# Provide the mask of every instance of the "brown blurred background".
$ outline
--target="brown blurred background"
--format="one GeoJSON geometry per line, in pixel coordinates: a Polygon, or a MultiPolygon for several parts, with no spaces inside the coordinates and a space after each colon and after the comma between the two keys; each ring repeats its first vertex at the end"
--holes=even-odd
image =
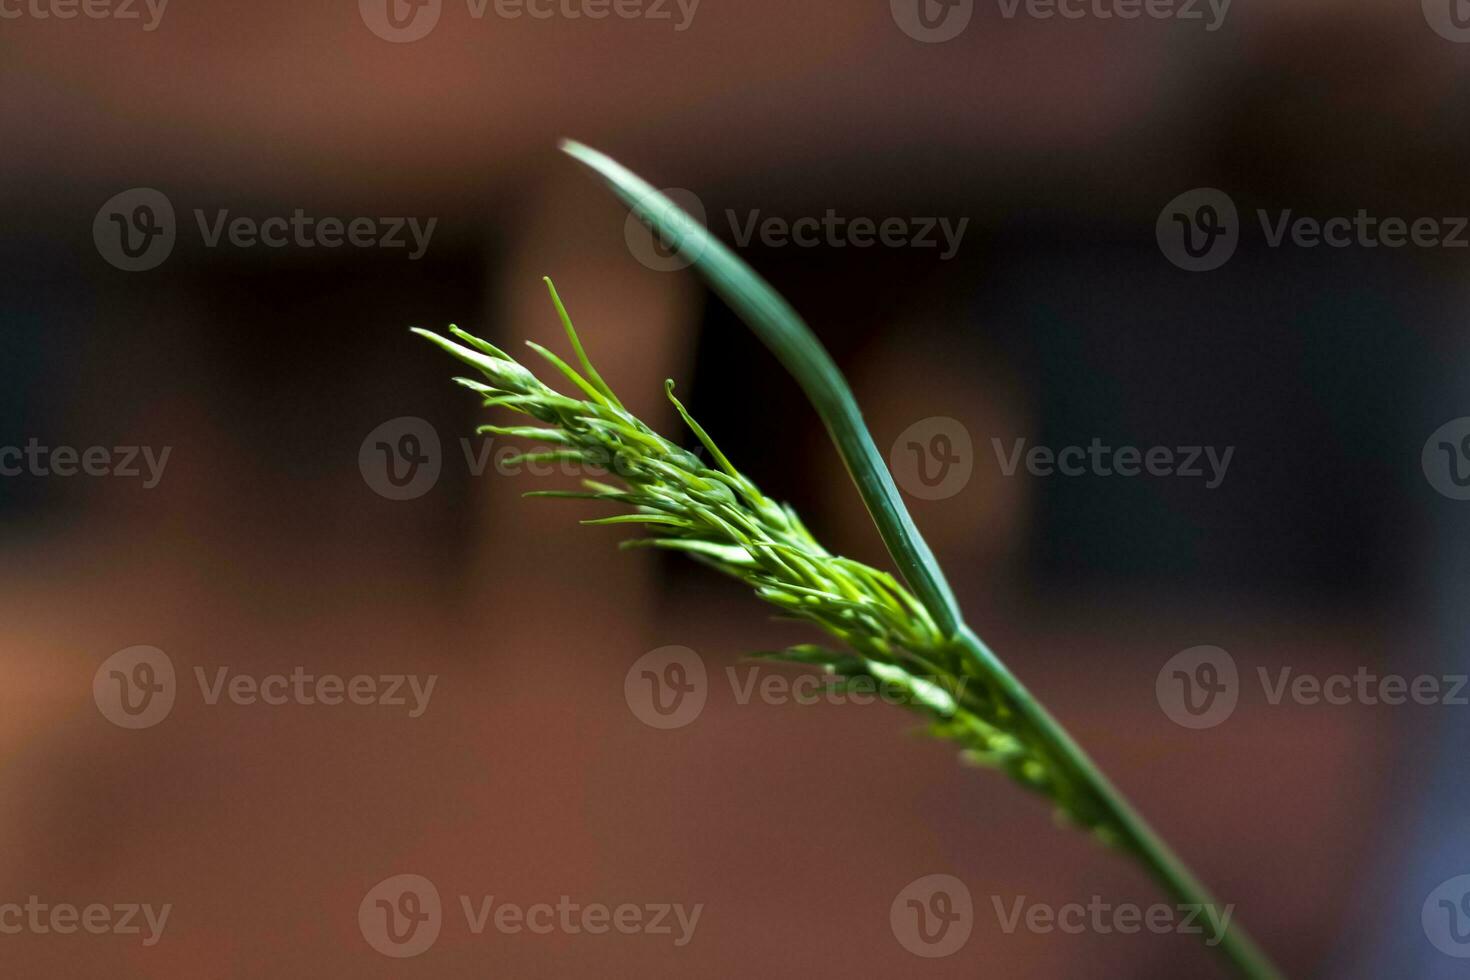
{"type": "Polygon", "coordinates": [[[408,43],[384,40],[381,5],[172,2],[158,19],[57,19],[10,0],[0,24],[0,445],[168,447],[161,481],[20,473],[0,481],[0,902],[172,904],[164,937],[0,934],[0,977],[1223,977],[1190,936],[1004,932],[991,901],[1152,903],[1161,897],[1133,866],[1051,823],[1047,807],[993,774],[959,768],[947,746],[904,736],[913,720],[890,706],[740,704],[724,674],[745,652],[813,638],[698,566],[614,547],[622,532],[575,525],[597,509],[517,497],[568,480],[474,474],[459,445],[485,417],[449,380],[454,365],[405,331],[456,322],[509,347],[525,337],[564,346],[538,277],[553,275],[601,370],[636,412],[675,434],[660,384],[673,376],[703,424],[770,494],[794,502],[828,547],[883,565],[882,548],[820,427],[791,381],[692,273],[650,270],[629,247],[624,210],[554,145],[568,135],[608,151],[658,185],[690,189],[728,242],[727,215],[968,219],[959,250],[745,245],[738,250],[800,308],[849,375],[884,453],[909,426],[937,415],[959,420],[973,440],[973,478],[952,497],[909,501],[972,621],[1293,976],[1459,976],[1464,967],[1425,938],[1419,907],[1435,884],[1470,870],[1464,818],[1464,707],[1268,704],[1255,672],[1442,674],[1464,669],[1467,504],[1434,492],[1419,463],[1429,433],[1469,411],[1464,254],[1447,248],[1268,248],[1253,215],[1468,215],[1470,47],[1441,37],[1413,4],[1235,4],[1221,22],[1013,17],[985,2],[951,41],[917,41],[883,0],[821,4],[712,0],[643,17],[502,16],[445,0],[431,31],[408,43]],[[657,935],[469,934],[457,899],[704,904],[696,935],[682,948],[657,935]],[[990,442],[1085,446],[1094,436],[1115,445],[1236,447],[1224,479],[1002,476],[990,442]],[[193,676],[194,673],[437,674],[422,717],[388,706],[206,704],[193,676]],[[434,217],[428,249],[206,246],[193,214],[265,217],[434,217]],[[1155,700],[1156,673],[1178,651],[1208,643],[1230,651],[1247,680],[1234,715],[1206,731],[1176,726],[1155,700]],[[408,872],[432,879],[446,902],[442,936],[420,957],[387,959],[363,940],[357,906],[378,881],[408,872]],[[686,728],[658,732],[629,711],[623,676],[642,654],[670,643],[696,649],[711,672],[707,708],[686,728]],[[1160,208],[1195,186],[1225,189],[1242,213],[1239,251],[1213,273],[1176,269],[1154,241],[1160,208]],[[889,904],[910,881],[936,872],[958,876],[975,898],[974,934],[942,960],[912,956],[890,929],[889,904]],[[91,683],[108,656],[138,644],[160,648],[179,672],[176,706],[156,727],[127,731],[99,713],[91,683]],[[107,262],[92,229],[105,201],[140,186],[165,194],[177,214],[177,244],[157,268],[129,273],[107,262]],[[412,500],[385,499],[358,468],[365,438],[385,421],[421,417],[443,440],[438,483],[412,500]]]}

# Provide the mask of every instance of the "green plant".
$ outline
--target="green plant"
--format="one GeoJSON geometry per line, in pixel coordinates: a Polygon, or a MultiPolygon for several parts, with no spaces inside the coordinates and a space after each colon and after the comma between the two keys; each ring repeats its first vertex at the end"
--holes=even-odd
{"type": "Polygon", "coordinates": [[[545,444],[518,459],[573,462],[610,471],[617,483],[587,480],[584,491],[530,494],[589,498],[622,505],[628,512],[583,523],[639,525],[649,535],[624,544],[675,549],[749,584],[761,598],[824,630],[848,648],[839,651],[809,644],[760,655],[819,667],[848,681],[877,680],[904,693],[906,705],[927,717],[931,734],[958,744],[968,759],[1004,770],[1021,785],[1052,800],[1062,818],[1139,861],[1175,901],[1201,909],[1219,940],[1218,948],[1243,977],[1275,978],[1276,970],[1240,927],[1221,915],[1218,903],[1135,811],[1059,724],[963,621],[952,593],[898,494],[841,374],[797,314],[755,273],[660,193],[612,160],[577,143],[565,150],[602,175],[625,202],[672,245],[687,251],[712,285],[763,339],[802,386],[826,424],[904,579],[826,551],[789,507],[769,499],[727,459],[666,385],[668,398],[712,459],[709,465],[631,415],[592,365],[552,284],[546,282],[581,371],[538,344],[529,345],[577,389],[577,398],[558,392],[497,347],[450,326],[460,343],[418,329],[414,330],[478,371],[482,379],[455,379],[481,396],[485,405],[530,416],[535,425],[481,427],[481,431],[545,444]]]}

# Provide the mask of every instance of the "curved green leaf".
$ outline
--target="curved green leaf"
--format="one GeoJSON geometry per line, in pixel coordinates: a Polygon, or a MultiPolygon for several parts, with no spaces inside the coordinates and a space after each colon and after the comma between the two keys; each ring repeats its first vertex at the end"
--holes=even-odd
{"type": "Polygon", "coordinates": [[[822,419],[862,497],[896,565],[942,631],[951,636],[959,629],[960,617],[955,598],[928,545],[918,531],[867,428],[848,385],[828,353],[798,314],[772,287],[703,226],[647,182],[606,155],[574,141],[562,141],[562,150],[601,176],[634,213],[682,253],[793,375],[822,419]]]}

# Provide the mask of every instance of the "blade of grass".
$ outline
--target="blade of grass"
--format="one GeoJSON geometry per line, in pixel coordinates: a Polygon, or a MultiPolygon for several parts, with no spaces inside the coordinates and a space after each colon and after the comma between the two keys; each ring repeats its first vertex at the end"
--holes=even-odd
{"type": "Polygon", "coordinates": [[[900,572],[939,626],[947,635],[955,635],[961,622],[957,602],[935,558],[911,518],[886,465],[863,422],[857,403],[835,363],[804,321],[777,292],[734,253],[654,187],[606,155],[574,141],[562,141],[562,150],[597,173],[637,215],[661,233],[669,243],[697,256],[695,265],[715,290],[750,327],[795,378],[822,419],[900,572]]]}

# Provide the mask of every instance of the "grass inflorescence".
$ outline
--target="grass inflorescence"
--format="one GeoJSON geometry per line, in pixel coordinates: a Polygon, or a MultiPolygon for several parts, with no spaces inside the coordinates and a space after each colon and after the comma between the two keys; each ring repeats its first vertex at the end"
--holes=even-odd
{"type": "Polygon", "coordinates": [[[674,549],[746,583],[785,615],[818,626],[844,649],[802,644],[754,656],[820,667],[850,685],[876,681],[926,720],[928,733],[956,744],[966,759],[1003,770],[1025,787],[1051,800],[1062,822],[1088,830],[1100,841],[1134,858],[1177,901],[1197,908],[1219,940],[1216,948],[1242,976],[1264,980],[1279,976],[1271,962],[1153,830],[1056,720],[964,622],[951,589],[893,485],[842,375],[795,311],[737,257],[639,177],[590,148],[568,143],[567,150],[601,174],[640,216],[676,240],[698,239],[701,270],[798,380],[826,425],[903,578],[827,551],[790,507],[766,496],[732,464],[666,384],[666,394],[711,462],[663,436],[629,412],[592,364],[550,280],[545,280],[579,366],[532,342],[527,344],[575,389],[561,392],[495,346],[451,325],[453,339],[414,330],[477,371],[478,377],[456,379],[490,407],[527,417],[532,424],[482,426],[478,431],[534,442],[520,460],[575,463],[607,473],[610,481],[586,479],[581,491],[534,491],[529,496],[586,498],[617,505],[622,512],[583,523],[634,525],[642,532],[623,546],[674,549]]]}
{"type": "Polygon", "coordinates": [[[530,417],[535,425],[482,425],[476,432],[527,440],[538,445],[511,461],[569,462],[607,472],[616,483],[587,479],[581,491],[531,491],[527,496],[593,499],[620,506],[622,513],[582,522],[593,525],[634,525],[643,533],[622,545],[676,550],[746,583],[787,616],[816,625],[846,647],[840,651],[806,643],[754,656],[816,666],[851,682],[879,681],[927,719],[929,733],[960,745],[967,760],[1001,768],[1025,786],[1053,799],[1065,821],[1089,828],[1111,844],[1123,836],[1065,758],[1051,751],[995,676],[967,648],[964,638],[946,635],[915,596],[890,573],[830,552],[817,541],[791,507],[770,498],[734,466],[665,382],[665,393],[711,463],[658,433],[627,410],[591,362],[549,278],[546,282],[580,369],[539,344],[527,345],[575,388],[571,395],[554,389],[501,349],[452,325],[448,330],[459,342],[422,330],[415,331],[478,371],[478,377],[454,379],[481,397],[484,406],[530,417]]]}

